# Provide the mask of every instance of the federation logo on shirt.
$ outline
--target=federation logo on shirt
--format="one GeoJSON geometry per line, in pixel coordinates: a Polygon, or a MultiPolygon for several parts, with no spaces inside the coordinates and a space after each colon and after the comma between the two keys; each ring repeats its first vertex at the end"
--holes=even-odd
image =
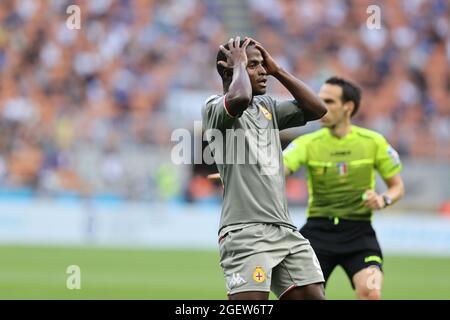
{"type": "Polygon", "coordinates": [[[260,106],[261,111],[267,120],[271,121],[272,119],[272,113],[271,113],[264,107],[260,106]]]}
{"type": "Polygon", "coordinates": [[[340,162],[336,164],[338,174],[341,175],[346,175],[347,173],[347,164],[344,162],[340,162]]]}
{"type": "Polygon", "coordinates": [[[261,283],[265,281],[266,280],[266,276],[264,271],[261,266],[257,266],[253,274],[253,280],[256,282],[261,283]]]}

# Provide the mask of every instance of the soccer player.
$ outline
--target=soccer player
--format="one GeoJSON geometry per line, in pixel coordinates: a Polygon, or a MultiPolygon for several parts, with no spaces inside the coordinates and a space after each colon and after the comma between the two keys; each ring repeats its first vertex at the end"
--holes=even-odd
{"type": "Polygon", "coordinates": [[[319,96],[327,105],[328,113],[320,120],[323,128],[315,132],[298,137],[284,151],[285,174],[295,173],[302,166],[306,167],[309,191],[308,219],[300,231],[310,242],[318,257],[326,282],[336,265],[341,265],[347,274],[359,299],[381,299],[381,293],[383,256],[374,230],[371,224],[373,210],[379,210],[391,205],[401,198],[404,193],[403,182],[399,174],[402,166],[398,154],[381,135],[373,131],[352,125],[351,117],[356,114],[360,106],[361,90],[351,82],[337,77],[331,77],[320,89],[319,96]],[[375,170],[380,174],[387,186],[387,191],[381,194],[375,193],[375,170]]]}
{"type": "Polygon", "coordinates": [[[229,40],[228,44],[221,46],[216,59],[217,70],[222,79],[223,87],[223,95],[209,97],[202,109],[203,126],[224,186],[224,197],[219,229],[219,239],[220,263],[224,273],[229,299],[268,299],[270,289],[281,299],[324,299],[323,276],[316,256],[308,241],[298,232],[289,215],[285,193],[285,180],[282,162],[282,152],[278,130],[303,125],[308,121],[319,119],[326,113],[326,106],[305,84],[280,67],[262,45],[251,38],[246,38],[244,42],[238,37],[229,40]],[[220,148],[212,148],[222,139],[207,132],[223,133],[222,147],[226,156],[233,154],[235,146],[233,142],[239,130],[244,131],[244,138],[236,149],[243,151],[248,158],[244,163],[220,159],[220,148]],[[268,76],[272,76],[288,89],[295,100],[279,102],[265,95],[268,76]],[[272,152],[260,152],[264,149],[272,152]]]}

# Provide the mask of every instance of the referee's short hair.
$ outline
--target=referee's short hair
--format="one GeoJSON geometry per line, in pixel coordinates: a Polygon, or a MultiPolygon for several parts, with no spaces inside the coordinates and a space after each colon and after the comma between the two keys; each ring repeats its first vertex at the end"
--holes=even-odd
{"type": "Polygon", "coordinates": [[[359,108],[361,99],[361,90],[358,86],[353,83],[349,81],[339,77],[334,76],[328,79],[327,79],[325,83],[340,86],[342,89],[342,94],[341,99],[343,103],[350,101],[353,101],[354,105],[354,108],[351,116],[354,116],[357,112],[359,108]]]}

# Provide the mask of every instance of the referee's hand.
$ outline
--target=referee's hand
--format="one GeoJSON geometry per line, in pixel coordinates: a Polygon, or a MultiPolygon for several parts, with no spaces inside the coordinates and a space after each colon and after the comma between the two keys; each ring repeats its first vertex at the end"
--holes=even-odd
{"type": "Polygon", "coordinates": [[[363,198],[364,204],[365,206],[371,209],[377,209],[375,210],[383,209],[385,206],[384,200],[382,196],[377,194],[375,191],[371,190],[365,190],[367,191],[363,194],[363,198]]]}

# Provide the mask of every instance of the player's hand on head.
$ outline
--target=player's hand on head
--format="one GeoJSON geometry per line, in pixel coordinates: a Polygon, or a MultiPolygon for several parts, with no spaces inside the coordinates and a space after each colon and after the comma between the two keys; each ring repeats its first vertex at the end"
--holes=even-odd
{"type": "Polygon", "coordinates": [[[221,44],[220,49],[224,54],[227,58],[227,61],[218,61],[218,64],[226,68],[232,68],[242,63],[246,66],[248,61],[246,51],[247,47],[251,41],[248,37],[240,47],[240,41],[241,41],[239,36],[235,37],[237,38],[232,38],[228,41],[228,45],[229,49],[227,49],[221,44]]]}
{"type": "Polygon", "coordinates": [[[261,43],[252,38],[247,38],[251,40],[251,43],[255,44],[255,47],[260,51],[262,55],[264,60],[263,64],[265,69],[266,69],[267,74],[272,75],[276,74],[281,68],[278,64],[268,52],[262,45],[261,43]]]}
{"type": "Polygon", "coordinates": [[[381,195],[378,195],[375,191],[371,190],[367,190],[363,195],[363,199],[364,203],[365,206],[371,209],[380,209],[384,208],[384,201],[381,195]]]}

